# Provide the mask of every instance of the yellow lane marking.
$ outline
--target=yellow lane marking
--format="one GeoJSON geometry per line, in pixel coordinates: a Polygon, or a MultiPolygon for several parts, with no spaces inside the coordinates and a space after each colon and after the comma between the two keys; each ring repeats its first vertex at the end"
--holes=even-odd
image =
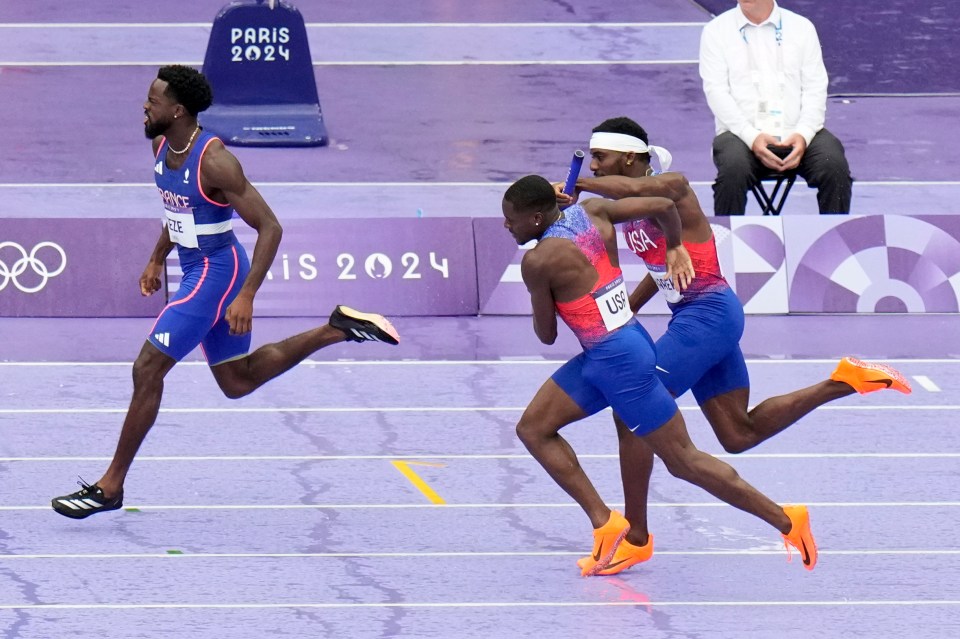
{"type": "Polygon", "coordinates": [[[416,465],[436,467],[445,467],[445,464],[424,462],[392,460],[391,464],[413,484],[433,504],[444,504],[446,503],[409,465],[416,465]]]}

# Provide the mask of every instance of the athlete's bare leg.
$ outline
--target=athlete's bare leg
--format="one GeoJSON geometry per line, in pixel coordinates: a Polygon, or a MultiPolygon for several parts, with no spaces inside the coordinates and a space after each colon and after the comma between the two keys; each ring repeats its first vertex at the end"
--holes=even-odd
{"type": "Polygon", "coordinates": [[[827,380],[784,395],[768,398],[748,412],[749,388],[738,389],[713,397],[702,404],[703,413],[714,430],[720,443],[727,452],[737,454],[752,448],[787,428],[816,408],[829,402],[855,393],[855,389],[843,382],[827,380]]]}
{"type": "Polygon", "coordinates": [[[643,436],[644,440],[663,461],[671,474],[700,487],[719,499],[739,509],[755,515],[785,534],[791,531],[792,523],[781,507],[743,480],[731,466],[697,449],[689,438],[682,416],[678,410],[668,422],[653,432],[643,436]]]}
{"type": "Polygon", "coordinates": [[[214,365],[211,370],[217,383],[227,397],[234,399],[245,396],[299,363],[315,352],[327,346],[345,341],[346,337],[343,331],[326,324],[275,343],[267,344],[244,357],[214,365]]]}
{"type": "Polygon", "coordinates": [[[176,365],[176,360],[163,353],[150,343],[146,341],[133,367],[133,393],[114,456],[106,472],[96,484],[102,489],[105,496],[111,498],[117,495],[122,489],[126,475],[138,450],[157,417],[162,397],[165,375],[176,365]]]}
{"type": "Polygon", "coordinates": [[[593,527],[598,528],[604,525],[610,517],[610,511],[581,467],[575,453],[568,443],[559,433],[561,428],[586,416],[577,404],[552,379],[548,379],[539,390],[523,414],[517,426],[517,434],[528,450],[560,487],[564,489],[581,507],[590,519],[593,527]]]}
{"type": "Polygon", "coordinates": [[[647,507],[650,479],[654,461],[654,452],[644,439],[633,434],[615,413],[614,415],[619,443],[619,456],[625,503],[624,514],[631,526],[626,538],[632,545],[645,546],[648,541],[648,530],[647,507]]]}

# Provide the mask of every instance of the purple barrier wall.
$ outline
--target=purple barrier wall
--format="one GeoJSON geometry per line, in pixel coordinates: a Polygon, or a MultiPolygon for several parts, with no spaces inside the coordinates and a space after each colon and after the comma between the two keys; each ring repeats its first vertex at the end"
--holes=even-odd
{"type": "Polygon", "coordinates": [[[161,230],[160,220],[132,219],[0,219],[0,316],[71,317],[141,317],[157,315],[164,302],[162,293],[145,299],[139,292],[139,278],[161,230]]]}
{"type": "MultiPolygon", "coordinates": [[[[787,274],[784,256],[783,230],[779,218],[751,217],[712,219],[721,267],[731,285],[744,303],[745,310],[750,313],[787,313],[787,274]]],[[[525,249],[517,247],[513,239],[504,229],[500,219],[485,218],[474,220],[478,262],[478,288],[481,314],[531,314],[529,295],[520,275],[520,263],[525,249]]],[[[619,236],[619,259],[627,286],[632,289],[647,273],[639,258],[623,246],[627,243],[619,236]]],[[[658,295],[640,310],[640,314],[670,314],[663,297],[658,295]]]]}
{"type": "Polygon", "coordinates": [[[522,315],[531,313],[530,298],[521,280],[519,264],[524,250],[518,247],[513,237],[506,231],[501,218],[479,218],[473,220],[473,229],[476,248],[479,313],[486,314],[522,315]]]}
{"type": "MultiPolygon", "coordinates": [[[[429,218],[424,219],[325,219],[284,221],[284,234],[278,254],[255,302],[255,315],[271,317],[302,316],[327,316],[338,303],[395,316],[450,315],[476,315],[477,309],[476,259],[470,218],[429,218]]],[[[235,231],[251,257],[257,233],[235,219],[235,231]]],[[[174,252],[168,262],[170,292],[177,290],[181,274],[174,252]]]]}
{"type": "Polygon", "coordinates": [[[711,218],[722,272],[742,302],[747,314],[779,314],[788,312],[788,298],[787,269],[782,217],[745,216],[741,217],[721,217],[711,218]]]}
{"type": "Polygon", "coordinates": [[[891,216],[828,217],[805,219],[783,218],[790,286],[790,312],[958,312],[960,301],[960,216],[891,216]]]}
{"type": "MultiPolygon", "coordinates": [[[[530,314],[530,301],[518,269],[523,252],[497,218],[431,218],[400,220],[296,220],[287,222],[280,252],[257,299],[256,314],[263,317],[325,316],[339,303],[401,316],[500,314],[530,314]]],[[[960,216],[889,216],[759,217],[712,219],[721,267],[749,313],[960,312],[960,216]]],[[[141,297],[136,283],[160,229],[156,221],[141,219],[0,219],[0,316],[44,316],[145,317],[157,315],[164,301],[161,296],[141,297]]],[[[621,248],[620,260],[629,286],[641,280],[646,271],[633,253],[621,248]]],[[[238,222],[238,236],[251,253],[256,237],[254,231],[238,222]]],[[[180,277],[177,260],[168,260],[169,290],[176,291],[180,277]]],[[[669,312],[659,295],[642,311],[646,314],[669,312]]]]}
{"type": "MultiPolygon", "coordinates": [[[[743,303],[747,314],[915,312],[960,312],[960,216],[889,216],[760,217],[756,216],[711,219],[722,271],[743,303]]],[[[519,265],[523,254],[496,219],[480,219],[473,221],[478,249],[478,284],[481,314],[530,314],[529,296],[521,280],[519,265]]],[[[621,248],[620,261],[629,287],[643,277],[644,269],[633,254],[621,248]]],[[[659,295],[640,312],[647,314],[669,312],[659,295]]]]}

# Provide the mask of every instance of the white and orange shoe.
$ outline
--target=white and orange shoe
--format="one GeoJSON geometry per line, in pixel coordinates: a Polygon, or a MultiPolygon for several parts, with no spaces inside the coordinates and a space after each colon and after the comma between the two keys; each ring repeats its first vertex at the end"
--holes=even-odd
{"type": "Polygon", "coordinates": [[[864,394],[880,390],[893,389],[905,394],[910,394],[913,390],[905,377],[898,371],[886,365],[863,361],[852,357],[844,357],[840,361],[836,369],[831,375],[830,380],[846,383],[859,393],[864,394]]]}

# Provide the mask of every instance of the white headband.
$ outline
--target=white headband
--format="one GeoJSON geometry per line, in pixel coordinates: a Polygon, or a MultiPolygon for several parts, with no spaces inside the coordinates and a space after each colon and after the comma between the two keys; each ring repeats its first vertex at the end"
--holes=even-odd
{"type": "Polygon", "coordinates": [[[654,153],[658,158],[662,171],[667,171],[672,161],[672,154],[664,148],[653,145],[647,145],[639,138],[625,134],[605,132],[592,133],[589,145],[591,149],[601,149],[621,152],[654,153]]]}

